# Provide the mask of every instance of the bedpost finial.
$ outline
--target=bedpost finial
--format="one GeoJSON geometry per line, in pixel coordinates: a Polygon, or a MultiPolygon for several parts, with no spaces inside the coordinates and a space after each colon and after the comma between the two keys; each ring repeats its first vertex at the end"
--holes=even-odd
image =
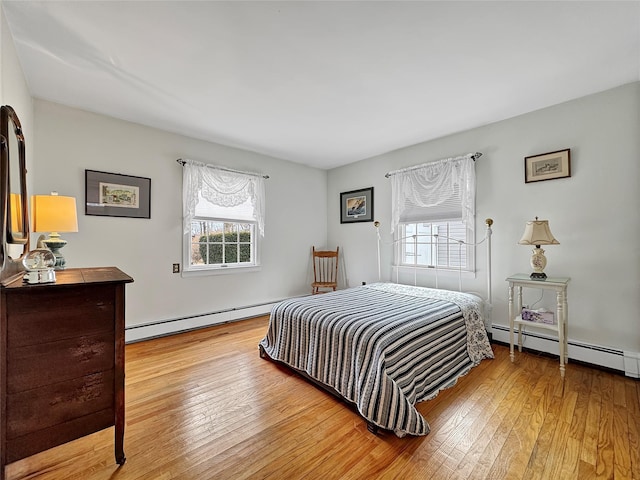
{"type": "Polygon", "coordinates": [[[485,221],[485,224],[489,227],[491,227],[493,223],[493,219],[489,218],[488,217],[485,221]]]}

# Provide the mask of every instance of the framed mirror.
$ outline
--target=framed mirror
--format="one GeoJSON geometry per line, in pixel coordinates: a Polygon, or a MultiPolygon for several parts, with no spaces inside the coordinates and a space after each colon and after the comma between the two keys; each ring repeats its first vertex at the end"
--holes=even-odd
{"type": "Polygon", "coordinates": [[[5,105],[0,108],[0,189],[2,193],[0,200],[0,224],[2,239],[0,255],[1,268],[0,279],[4,279],[22,271],[22,257],[29,251],[29,214],[26,176],[25,141],[20,120],[12,107],[5,105]]]}

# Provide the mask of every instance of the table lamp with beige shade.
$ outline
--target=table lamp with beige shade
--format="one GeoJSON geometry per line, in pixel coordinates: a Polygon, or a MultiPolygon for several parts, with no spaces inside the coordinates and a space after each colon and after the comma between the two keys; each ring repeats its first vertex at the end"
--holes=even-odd
{"type": "Polygon", "coordinates": [[[33,223],[33,232],[50,232],[47,238],[37,240],[39,245],[42,242],[46,247],[50,249],[56,258],[55,270],[64,270],[67,261],[59,251],[68,242],[60,237],[60,232],[78,232],[76,201],[75,197],[61,196],[52,191],[51,195],[35,195],[31,197],[31,216],[33,223]]]}
{"type": "Polygon", "coordinates": [[[532,251],[532,256],[530,262],[533,271],[530,276],[531,279],[540,280],[544,280],[548,277],[544,272],[547,262],[544,252],[540,245],[558,245],[559,241],[555,239],[549,228],[548,220],[539,220],[537,216],[535,219],[526,223],[525,230],[518,244],[523,245],[534,245],[535,247],[532,251]]]}

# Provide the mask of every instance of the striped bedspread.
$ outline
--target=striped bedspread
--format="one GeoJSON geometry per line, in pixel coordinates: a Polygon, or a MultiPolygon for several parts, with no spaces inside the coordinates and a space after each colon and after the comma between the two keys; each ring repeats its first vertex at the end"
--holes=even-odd
{"type": "Polygon", "coordinates": [[[429,425],[415,407],[415,403],[435,397],[440,390],[451,386],[484,358],[494,358],[483,323],[481,301],[476,297],[455,292],[394,284],[378,283],[324,294],[283,301],[272,309],[267,335],[260,343],[270,357],[305,372],[313,378],[331,387],[356,406],[362,416],[375,425],[395,432],[397,436],[429,434],[429,425]]]}

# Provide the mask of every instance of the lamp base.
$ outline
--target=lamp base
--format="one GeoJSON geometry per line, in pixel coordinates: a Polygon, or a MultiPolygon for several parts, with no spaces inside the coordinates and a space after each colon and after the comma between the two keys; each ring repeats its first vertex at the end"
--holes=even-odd
{"type": "Polygon", "coordinates": [[[533,271],[529,277],[533,280],[545,280],[547,277],[543,271],[547,264],[547,260],[544,254],[545,250],[540,247],[540,245],[536,245],[532,251],[532,255],[530,260],[530,264],[533,269],[533,271]]]}
{"type": "Polygon", "coordinates": [[[547,276],[544,272],[532,272],[530,276],[531,279],[534,280],[546,280],[547,276]]]}
{"type": "Polygon", "coordinates": [[[43,244],[48,248],[49,248],[55,257],[56,261],[54,266],[54,270],[65,270],[66,261],[63,255],[58,251],[62,248],[67,244],[67,241],[61,238],[60,238],[58,234],[54,232],[46,239],[42,241],[43,244]]]}

